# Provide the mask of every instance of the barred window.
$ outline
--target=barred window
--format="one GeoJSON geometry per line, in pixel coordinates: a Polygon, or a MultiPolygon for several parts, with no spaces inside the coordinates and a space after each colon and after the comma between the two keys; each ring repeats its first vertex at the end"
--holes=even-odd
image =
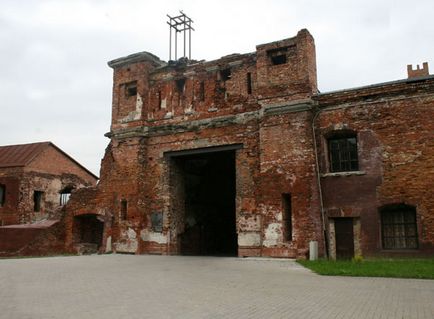
{"type": "Polygon", "coordinates": [[[386,207],[381,210],[381,217],[382,239],[384,249],[418,249],[418,240],[416,218],[416,211],[414,207],[406,205],[395,205],[386,207]]]}
{"type": "Polygon", "coordinates": [[[121,220],[125,220],[127,219],[128,209],[128,204],[127,200],[123,199],[121,201],[121,220]]]}
{"type": "Polygon", "coordinates": [[[358,162],[357,139],[355,135],[351,135],[349,136],[341,136],[333,137],[328,139],[329,157],[330,168],[330,172],[335,172],[356,171],[359,169],[358,162]]]}
{"type": "Polygon", "coordinates": [[[69,200],[73,187],[67,186],[69,187],[65,187],[62,191],[61,189],[60,196],[60,205],[62,206],[66,204],[69,200]]]}

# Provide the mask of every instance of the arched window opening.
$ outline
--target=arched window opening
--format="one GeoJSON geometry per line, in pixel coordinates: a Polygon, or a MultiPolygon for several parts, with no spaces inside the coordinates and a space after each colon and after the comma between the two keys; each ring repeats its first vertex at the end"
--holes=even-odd
{"type": "Polygon", "coordinates": [[[73,187],[72,186],[68,186],[61,190],[60,195],[60,205],[62,206],[66,204],[69,200],[73,187]]]}

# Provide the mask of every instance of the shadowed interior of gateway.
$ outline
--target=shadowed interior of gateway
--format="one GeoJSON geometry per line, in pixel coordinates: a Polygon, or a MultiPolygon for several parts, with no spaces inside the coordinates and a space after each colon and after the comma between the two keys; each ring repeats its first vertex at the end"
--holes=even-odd
{"type": "Polygon", "coordinates": [[[235,150],[199,154],[180,156],[175,159],[178,170],[176,180],[182,180],[183,189],[177,196],[183,196],[183,215],[184,230],[180,237],[180,254],[186,255],[237,256],[237,243],[235,209],[235,150]]]}
{"type": "Polygon", "coordinates": [[[76,244],[80,243],[94,246],[94,250],[96,251],[100,248],[102,244],[104,225],[103,221],[98,215],[94,214],[87,214],[74,217],[74,241],[76,244]]]}

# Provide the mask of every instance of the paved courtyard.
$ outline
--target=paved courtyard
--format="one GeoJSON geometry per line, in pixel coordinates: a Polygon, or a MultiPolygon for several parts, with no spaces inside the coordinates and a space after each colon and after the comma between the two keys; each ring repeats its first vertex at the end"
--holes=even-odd
{"type": "Polygon", "coordinates": [[[434,318],[434,281],[378,278],[326,277],[315,275],[292,261],[230,258],[133,255],[94,256],[9,259],[0,260],[0,318],[11,319],[37,319],[60,318],[65,319],[134,318],[339,318],[434,318]]]}

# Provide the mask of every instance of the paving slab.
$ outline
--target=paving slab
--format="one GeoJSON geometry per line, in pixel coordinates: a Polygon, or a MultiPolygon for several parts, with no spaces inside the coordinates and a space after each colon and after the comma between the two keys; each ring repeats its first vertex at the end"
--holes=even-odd
{"type": "Polygon", "coordinates": [[[291,260],[273,259],[134,255],[109,255],[8,259],[0,259],[0,319],[35,319],[60,318],[64,319],[157,318],[352,318],[434,318],[434,280],[318,276],[291,260]]]}

